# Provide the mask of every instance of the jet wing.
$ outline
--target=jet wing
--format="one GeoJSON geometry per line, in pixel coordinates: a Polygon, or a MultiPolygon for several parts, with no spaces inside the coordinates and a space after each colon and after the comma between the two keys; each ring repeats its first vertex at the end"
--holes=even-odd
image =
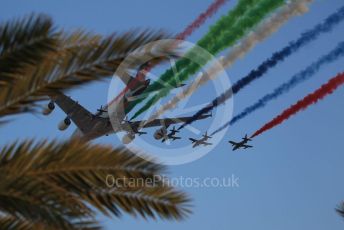
{"type": "Polygon", "coordinates": [[[233,141],[229,141],[229,143],[233,145],[233,146],[237,144],[237,143],[233,141]]]}
{"type": "Polygon", "coordinates": [[[254,146],[248,145],[243,145],[244,148],[252,148],[254,146]]]}
{"type": "Polygon", "coordinates": [[[87,133],[92,127],[96,119],[94,119],[94,115],[82,106],[78,104],[79,103],[75,101],[69,97],[61,93],[60,95],[50,97],[52,98],[52,99],[66,114],[76,125],[83,133],[87,133]]]}
{"type": "Polygon", "coordinates": [[[189,140],[193,142],[193,143],[197,141],[197,140],[193,138],[189,138],[189,140]]]}
{"type": "Polygon", "coordinates": [[[212,145],[212,143],[206,142],[202,142],[203,145],[207,146],[208,145],[212,145]]]}
{"type": "MultiPolygon", "coordinates": [[[[172,124],[182,123],[190,119],[192,117],[180,117],[178,118],[174,118],[156,119],[151,121],[146,124],[142,127],[140,128],[145,128],[159,126],[167,127],[171,125],[172,124]]],[[[145,123],[145,121],[135,121],[130,124],[136,127],[140,127],[140,125],[145,123]]],[[[198,120],[207,118],[211,116],[212,115],[204,115],[200,117],[199,116],[198,120]]]]}

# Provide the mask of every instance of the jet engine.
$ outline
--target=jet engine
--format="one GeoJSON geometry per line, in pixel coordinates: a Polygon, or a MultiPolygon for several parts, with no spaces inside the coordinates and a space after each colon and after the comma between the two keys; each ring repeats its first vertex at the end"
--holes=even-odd
{"type": "Polygon", "coordinates": [[[45,115],[49,115],[55,108],[55,105],[53,101],[50,101],[44,108],[42,112],[44,116],[45,115]]]}
{"type": "Polygon", "coordinates": [[[124,135],[122,139],[122,143],[124,144],[128,144],[134,140],[135,139],[135,135],[130,133],[129,133],[125,135],[124,135]]]}
{"type": "Polygon", "coordinates": [[[68,117],[65,118],[65,119],[61,121],[58,125],[58,129],[61,131],[64,131],[65,130],[70,126],[71,122],[70,118],[68,117]]]}

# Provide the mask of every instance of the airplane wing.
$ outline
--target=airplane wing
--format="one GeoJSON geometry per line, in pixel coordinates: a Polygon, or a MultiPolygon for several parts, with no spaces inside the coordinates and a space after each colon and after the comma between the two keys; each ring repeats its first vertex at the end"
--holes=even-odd
{"type": "Polygon", "coordinates": [[[237,144],[237,143],[233,141],[229,141],[229,143],[233,145],[233,146],[237,144]]]}
{"type": "Polygon", "coordinates": [[[189,140],[193,142],[193,143],[197,141],[197,140],[193,138],[189,138],[189,140]]]}
{"type": "Polygon", "coordinates": [[[203,142],[202,144],[207,146],[208,145],[212,145],[212,143],[207,142],[203,142]]]}
{"type": "Polygon", "coordinates": [[[94,115],[82,106],[78,104],[79,103],[75,101],[69,97],[61,93],[62,94],[60,94],[56,96],[51,96],[52,99],[66,114],[76,125],[83,133],[87,133],[91,128],[96,120],[95,118],[94,120],[94,115]]]}
{"type": "MultiPolygon", "coordinates": [[[[156,119],[146,124],[142,127],[140,128],[145,128],[158,126],[162,126],[167,127],[172,124],[175,124],[184,122],[191,118],[192,117],[181,117],[177,118],[170,118],[160,119],[156,119]]],[[[140,127],[140,123],[141,124],[145,123],[145,121],[135,121],[131,123],[131,124],[136,127],[140,127]]],[[[212,115],[204,115],[200,117],[199,116],[198,120],[207,118],[211,116],[212,115]]]]}
{"type": "Polygon", "coordinates": [[[248,145],[244,145],[242,146],[246,149],[247,148],[252,148],[254,146],[248,145]]]}

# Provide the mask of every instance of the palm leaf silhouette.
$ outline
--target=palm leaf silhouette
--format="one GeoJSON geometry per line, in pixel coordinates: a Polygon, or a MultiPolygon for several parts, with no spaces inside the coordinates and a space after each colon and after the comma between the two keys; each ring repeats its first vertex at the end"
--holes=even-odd
{"type": "Polygon", "coordinates": [[[37,102],[47,99],[47,95],[52,94],[58,91],[67,89],[111,76],[116,70],[119,65],[128,54],[138,48],[150,42],[158,40],[168,36],[161,31],[144,30],[142,31],[133,30],[122,34],[115,34],[105,37],[80,31],[68,33],[62,31],[55,32],[48,17],[40,15],[41,16],[30,16],[14,23],[6,23],[0,27],[0,33],[4,32],[0,41],[0,73],[3,73],[0,79],[1,84],[0,99],[0,116],[11,115],[19,113],[34,111],[37,107],[37,102]],[[18,37],[28,38],[14,42],[10,42],[18,37]],[[33,35],[29,37],[30,32],[31,30],[33,35]]]}
{"type": "MultiPolygon", "coordinates": [[[[109,216],[119,216],[124,213],[146,218],[183,219],[189,212],[189,198],[183,193],[167,185],[160,178],[164,168],[158,164],[147,161],[124,149],[85,143],[74,140],[69,142],[24,140],[9,144],[0,149],[0,226],[5,229],[101,229],[95,216],[97,211],[109,216]],[[106,179],[109,174],[119,182],[113,186],[107,186],[106,179]],[[141,183],[131,184],[133,180],[141,183]],[[155,183],[142,183],[148,181],[155,183]]],[[[10,120],[4,116],[36,111],[40,101],[47,99],[50,95],[111,76],[126,56],[135,49],[152,41],[168,37],[164,32],[148,30],[134,30],[121,34],[115,34],[105,37],[80,30],[69,32],[57,30],[48,16],[33,14],[17,20],[6,22],[0,25],[0,114],[0,125],[10,120]]],[[[137,68],[136,63],[127,68],[137,68]]],[[[153,61],[158,62],[164,60],[159,58],[153,61]]]]}
{"type": "Polygon", "coordinates": [[[38,15],[33,14],[26,17],[12,21],[7,22],[0,25],[0,86],[12,83],[16,79],[25,74],[27,70],[43,61],[46,57],[55,52],[58,46],[58,32],[54,29],[52,21],[48,16],[42,14],[38,15]]]}
{"type": "Polygon", "coordinates": [[[37,143],[30,141],[19,142],[6,145],[0,152],[0,170],[1,174],[0,197],[0,209],[5,215],[3,220],[20,224],[36,223],[61,228],[72,229],[75,225],[75,219],[82,219],[94,227],[94,208],[106,215],[120,216],[124,212],[136,216],[157,218],[180,219],[184,217],[190,212],[188,208],[189,198],[184,194],[165,184],[160,175],[165,170],[162,166],[143,159],[125,149],[113,149],[109,146],[93,145],[76,141],[65,142],[49,141],[41,141],[37,143]],[[109,174],[118,181],[114,186],[107,184],[106,179],[109,174]],[[141,183],[148,180],[150,183],[141,183]]]}

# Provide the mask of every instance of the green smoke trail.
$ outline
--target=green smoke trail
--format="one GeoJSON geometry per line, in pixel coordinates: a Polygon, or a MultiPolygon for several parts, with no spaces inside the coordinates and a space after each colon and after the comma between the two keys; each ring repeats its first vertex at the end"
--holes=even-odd
{"type": "MultiPolygon", "coordinates": [[[[211,26],[208,33],[202,38],[197,42],[197,45],[210,52],[212,44],[217,42],[217,38],[226,31],[231,30],[236,24],[240,17],[244,17],[247,12],[253,7],[263,0],[240,0],[237,6],[231,11],[226,15],[222,17],[216,22],[214,26],[211,26]]],[[[159,79],[149,86],[145,92],[149,92],[157,90],[160,90],[164,83],[168,81],[174,77],[174,73],[172,67],[165,72],[165,73],[161,75],[159,79]]],[[[196,50],[192,49],[184,56],[187,56],[181,59],[176,62],[175,66],[177,70],[181,70],[189,65],[191,62],[189,57],[192,57],[192,53],[196,50]]]]}
{"type": "MultiPolygon", "coordinates": [[[[284,0],[266,0],[260,2],[257,6],[252,9],[242,18],[236,23],[236,26],[226,31],[220,35],[216,42],[212,43],[210,48],[208,51],[214,55],[218,53],[228,47],[233,45],[246,34],[250,30],[266,17],[266,15],[273,11],[284,3],[284,0]]],[[[174,78],[171,78],[168,82],[168,86],[172,87],[176,86],[177,82],[180,81],[182,82],[188,79],[188,77],[194,74],[202,67],[195,63],[192,63],[174,78]]]]}
{"type": "MultiPolygon", "coordinates": [[[[211,44],[211,47],[209,51],[213,54],[215,54],[227,47],[231,46],[246,34],[261,21],[271,12],[279,7],[284,4],[284,0],[263,0],[253,8],[246,13],[244,17],[240,18],[236,24],[230,29],[225,31],[219,38],[216,43],[211,44]]],[[[173,78],[167,82],[166,86],[153,96],[150,99],[143,107],[136,112],[132,118],[133,119],[141,114],[152,106],[161,98],[166,96],[177,84],[177,82],[182,82],[188,79],[188,77],[194,74],[199,70],[201,66],[195,63],[191,63],[174,78],[173,78]]]]}
{"type": "MultiPolygon", "coordinates": [[[[232,29],[240,17],[244,17],[247,12],[254,6],[263,0],[240,0],[236,6],[233,10],[229,11],[227,15],[223,16],[212,26],[210,28],[207,34],[197,42],[197,46],[201,47],[208,51],[211,49],[211,45],[216,42],[218,37],[226,31],[232,29]]],[[[127,112],[131,111],[135,106],[143,101],[147,98],[154,92],[166,87],[166,83],[174,77],[174,73],[172,68],[167,70],[161,75],[159,79],[148,86],[143,95],[138,99],[130,103],[126,109],[126,113],[127,112]]],[[[190,59],[194,50],[192,49],[186,53],[184,57],[177,61],[175,65],[176,69],[180,71],[186,67],[191,63],[190,59]]]]}

